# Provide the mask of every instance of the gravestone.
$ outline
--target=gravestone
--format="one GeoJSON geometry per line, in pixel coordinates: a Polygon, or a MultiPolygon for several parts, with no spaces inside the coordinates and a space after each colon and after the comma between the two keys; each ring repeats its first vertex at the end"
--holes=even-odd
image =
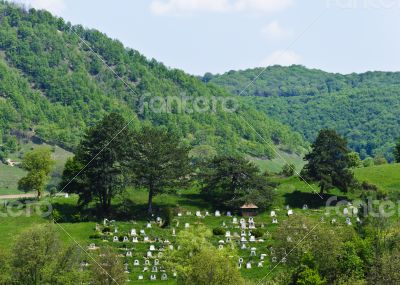
{"type": "Polygon", "coordinates": [[[222,216],[221,215],[219,210],[216,210],[215,212],[215,216],[218,217],[222,216]]]}
{"type": "Polygon", "coordinates": [[[138,237],[133,237],[132,240],[133,243],[138,243],[138,237]]]}
{"type": "Polygon", "coordinates": [[[200,211],[196,211],[196,217],[201,217],[201,212],[200,211]]]}
{"type": "Polygon", "coordinates": [[[350,214],[349,213],[348,208],[344,208],[343,210],[343,214],[346,215],[350,214]]]}
{"type": "Polygon", "coordinates": [[[113,242],[118,242],[119,240],[117,236],[114,236],[113,238],[113,242]]]}
{"type": "Polygon", "coordinates": [[[237,224],[238,222],[236,217],[234,217],[232,221],[233,224],[237,224]]]}
{"type": "Polygon", "coordinates": [[[250,236],[250,240],[248,241],[252,242],[256,242],[255,236],[251,235],[253,236],[250,236]]]}
{"type": "Polygon", "coordinates": [[[132,253],[133,252],[129,251],[126,253],[126,257],[132,257],[132,253]]]}
{"type": "Polygon", "coordinates": [[[140,264],[139,260],[135,259],[134,262],[134,266],[139,266],[140,264]]]}
{"type": "Polygon", "coordinates": [[[250,262],[247,262],[246,265],[246,269],[251,269],[252,267],[250,262]]]}
{"type": "Polygon", "coordinates": [[[304,204],[302,209],[304,210],[308,210],[308,205],[306,204],[304,204]]]}
{"type": "Polygon", "coordinates": [[[256,256],[256,248],[254,247],[251,248],[250,256],[256,256]]]}
{"type": "Polygon", "coordinates": [[[150,276],[150,280],[155,281],[157,279],[155,274],[153,274],[150,276]]]}
{"type": "Polygon", "coordinates": [[[129,240],[127,236],[124,236],[123,238],[123,242],[129,242],[129,240]]]}
{"type": "Polygon", "coordinates": [[[147,223],[146,228],[152,228],[152,227],[151,223],[147,223]]]}
{"type": "Polygon", "coordinates": [[[293,210],[291,209],[289,209],[287,213],[288,216],[293,215],[293,210]]]}
{"type": "Polygon", "coordinates": [[[272,224],[278,224],[278,221],[275,217],[272,221],[272,224]]]}
{"type": "Polygon", "coordinates": [[[148,265],[146,266],[150,265],[150,260],[146,259],[145,261],[145,265],[148,265]]]}
{"type": "Polygon", "coordinates": [[[131,234],[130,232],[131,236],[136,236],[137,234],[136,229],[131,229],[131,234]]]}
{"type": "Polygon", "coordinates": [[[164,272],[161,276],[161,280],[165,281],[168,280],[167,274],[165,273],[164,272]]]}
{"type": "Polygon", "coordinates": [[[143,280],[144,276],[143,278],[143,275],[139,275],[138,278],[138,280],[143,280]]]}
{"type": "Polygon", "coordinates": [[[189,228],[190,226],[190,224],[189,223],[185,223],[185,228],[189,228]]]}
{"type": "Polygon", "coordinates": [[[275,211],[271,211],[270,216],[272,217],[276,217],[276,212],[275,211]]]}
{"type": "Polygon", "coordinates": [[[231,217],[232,215],[230,211],[228,211],[227,214],[228,217],[231,217]]]}
{"type": "Polygon", "coordinates": [[[153,266],[152,268],[152,272],[158,272],[158,270],[157,266],[153,266]]]}

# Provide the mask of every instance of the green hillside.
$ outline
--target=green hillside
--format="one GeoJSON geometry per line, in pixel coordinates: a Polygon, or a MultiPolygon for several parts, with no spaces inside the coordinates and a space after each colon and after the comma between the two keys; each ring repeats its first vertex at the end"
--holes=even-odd
{"type": "Polygon", "coordinates": [[[291,126],[296,131],[302,133],[306,140],[313,141],[319,130],[323,128],[333,128],[346,137],[351,148],[360,153],[361,157],[372,156],[376,154],[384,154],[388,159],[392,159],[392,149],[396,140],[400,135],[400,72],[371,72],[345,75],[329,73],[323,71],[297,66],[286,67],[274,66],[268,68],[258,77],[263,70],[262,68],[250,69],[242,71],[231,71],[221,75],[206,74],[202,80],[225,88],[232,93],[245,96],[248,102],[271,117],[291,126]],[[247,85],[256,77],[258,78],[248,88],[247,85]]]}
{"type": "Polygon", "coordinates": [[[359,181],[366,181],[369,183],[375,184],[379,188],[388,192],[388,193],[393,192],[400,192],[400,164],[383,164],[385,165],[373,166],[365,168],[360,168],[355,170],[355,175],[359,181]]]}
{"type": "Polygon", "coordinates": [[[115,111],[132,121],[131,126],[136,127],[146,120],[156,125],[161,125],[179,134],[191,146],[209,145],[219,152],[226,153],[240,152],[254,156],[273,157],[273,152],[243,119],[247,121],[263,138],[291,152],[300,152],[305,144],[300,135],[293,132],[289,128],[247,105],[241,100],[235,103],[233,97],[221,88],[207,85],[197,78],[175,69],[170,69],[153,59],[148,59],[135,50],[123,46],[119,41],[110,39],[99,31],[86,29],[81,26],[73,26],[62,19],[54,17],[46,11],[26,10],[1,2],[0,8],[0,145],[11,136],[22,138],[38,138],[52,144],[57,144],[68,149],[74,148],[81,137],[84,129],[98,121],[106,114],[115,111]],[[197,101],[201,111],[184,108],[182,99],[187,97],[192,101],[197,101]],[[168,99],[172,99],[168,109],[162,108],[168,99]],[[224,109],[221,101],[227,102],[224,109]],[[100,55],[100,59],[91,49],[100,55]]]}

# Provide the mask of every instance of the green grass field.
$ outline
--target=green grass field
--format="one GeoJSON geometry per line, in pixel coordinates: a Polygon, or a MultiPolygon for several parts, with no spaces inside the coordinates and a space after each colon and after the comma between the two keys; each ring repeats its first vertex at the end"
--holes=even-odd
{"type": "Polygon", "coordinates": [[[360,168],[355,170],[355,174],[356,178],[360,181],[366,181],[370,183],[374,184],[383,190],[390,192],[400,192],[400,164],[383,164],[385,165],[374,166],[366,168],[360,168]]]}
{"type": "MultiPolygon", "coordinates": [[[[41,145],[30,143],[22,144],[20,149],[17,152],[10,154],[9,158],[14,161],[21,162],[24,155],[27,152],[41,146],[48,146],[54,150],[52,156],[55,161],[54,167],[52,172],[50,180],[48,184],[48,188],[55,186],[57,186],[60,180],[64,165],[68,157],[72,156],[71,153],[57,146],[53,147],[45,144],[41,145]]],[[[18,180],[24,176],[26,172],[20,168],[16,166],[12,167],[4,164],[0,162],[0,195],[17,194],[21,194],[22,192],[18,190],[18,180]]]]}
{"type": "Polygon", "coordinates": [[[0,162],[0,195],[16,194],[20,194],[21,192],[17,189],[18,187],[18,180],[24,176],[25,175],[25,171],[17,167],[12,167],[4,164],[0,162]]]}
{"type": "Polygon", "coordinates": [[[268,171],[274,173],[279,173],[282,169],[282,168],[286,163],[290,163],[295,165],[297,171],[301,170],[305,163],[302,157],[296,154],[291,154],[286,152],[280,151],[279,150],[279,155],[275,155],[277,156],[271,160],[255,158],[250,157],[249,159],[254,163],[263,171],[267,170],[268,171]]]}

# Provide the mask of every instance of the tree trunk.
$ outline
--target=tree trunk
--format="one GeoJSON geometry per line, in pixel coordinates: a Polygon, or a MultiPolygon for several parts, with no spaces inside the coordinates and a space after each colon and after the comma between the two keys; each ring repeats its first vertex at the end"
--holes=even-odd
{"type": "Polygon", "coordinates": [[[153,188],[151,185],[149,188],[148,206],[148,214],[151,215],[153,210],[152,207],[153,192],[153,188]]]}

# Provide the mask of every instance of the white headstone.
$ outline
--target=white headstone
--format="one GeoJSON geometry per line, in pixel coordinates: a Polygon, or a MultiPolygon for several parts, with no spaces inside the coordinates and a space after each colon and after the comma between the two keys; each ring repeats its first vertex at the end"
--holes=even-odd
{"type": "Polygon", "coordinates": [[[185,228],[189,228],[190,226],[190,224],[189,223],[185,223],[185,228]]]}
{"type": "Polygon", "coordinates": [[[134,266],[139,266],[140,264],[139,260],[135,259],[134,262],[134,266]]]}
{"type": "Polygon", "coordinates": [[[201,212],[200,211],[196,211],[196,217],[201,217],[201,212]]]}
{"type": "Polygon", "coordinates": [[[150,280],[154,281],[155,279],[156,281],[156,276],[157,275],[153,274],[150,276],[150,280]]]}
{"type": "Polygon", "coordinates": [[[275,211],[271,211],[270,216],[272,217],[276,217],[276,212],[275,211]]]}
{"type": "Polygon", "coordinates": [[[308,205],[306,204],[304,204],[302,209],[304,210],[308,210],[308,205]]]}
{"type": "Polygon", "coordinates": [[[289,209],[287,213],[288,216],[293,215],[293,210],[291,209],[289,209]]]}
{"type": "Polygon", "coordinates": [[[232,222],[233,224],[237,224],[238,222],[236,217],[234,217],[232,222]]]}
{"type": "Polygon", "coordinates": [[[143,280],[143,275],[139,275],[138,278],[138,280],[143,280]]]}
{"type": "Polygon", "coordinates": [[[126,254],[127,257],[132,257],[132,252],[130,251],[129,250],[126,254]]]}
{"type": "Polygon", "coordinates": [[[132,240],[133,243],[138,243],[138,237],[133,237],[132,240]]]}
{"type": "Polygon", "coordinates": [[[149,228],[153,227],[152,226],[151,223],[147,223],[146,227],[149,228]]]}
{"type": "Polygon", "coordinates": [[[131,236],[136,236],[137,234],[136,229],[131,229],[131,234],[130,232],[131,236]]]}
{"type": "Polygon", "coordinates": [[[251,269],[252,267],[250,262],[247,262],[246,265],[246,269],[251,269]]]}
{"type": "Polygon", "coordinates": [[[114,236],[113,238],[113,242],[118,242],[119,240],[117,236],[114,236]]]}
{"type": "Polygon", "coordinates": [[[348,208],[344,208],[343,210],[343,214],[346,215],[350,214],[349,213],[348,208]]]}
{"type": "Polygon", "coordinates": [[[124,236],[123,238],[123,242],[129,242],[129,240],[127,236],[124,236]]]}
{"type": "Polygon", "coordinates": [[[162,281],[168,280],[167,274],[165,273],[164,272],[161,276],[161,280],[164,280],[162,281]]]}
{"type": "Polygon", "coordinates": [[[219,210],[216,210],[215,212],[215,216],[218,217],[222,216],[221,215],[219,210]]]}
{"type": "Polygon", "coordinates": [[[272,224],[277,224],[278,222],[278,221],[275,217],[272,221],[272,224]]]}
{"type": "Polygon", "coordinates": [[[228,217],[231,217],[232,215],[230,211],[228,211],[227,214],[228,217]]]}

